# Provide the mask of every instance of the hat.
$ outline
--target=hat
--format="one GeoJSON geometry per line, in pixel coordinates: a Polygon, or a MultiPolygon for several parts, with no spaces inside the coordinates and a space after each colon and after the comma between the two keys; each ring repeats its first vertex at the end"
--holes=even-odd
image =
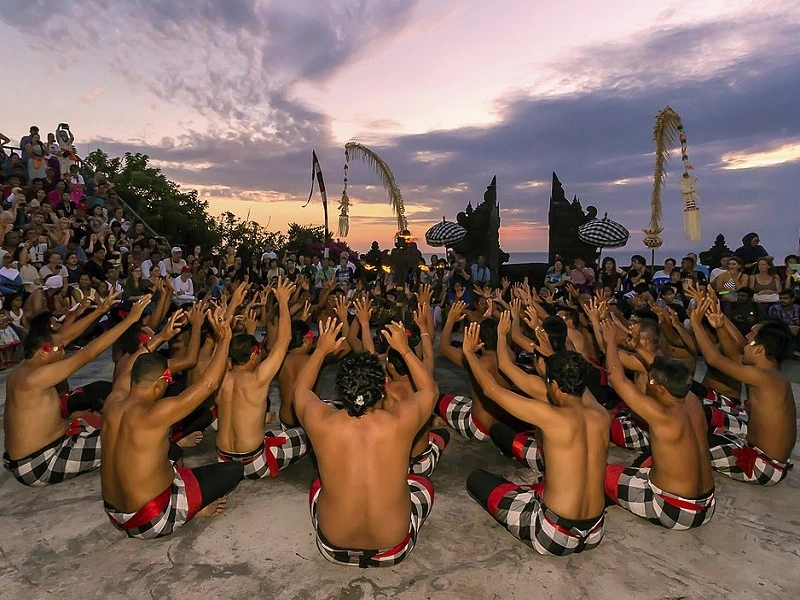
{"type": "Polygon", "coordinates": [[[184,266],[181,270],[181,273],[190,273],[192,272],[192,268],[188,266],[184,266]]]}
{"type": "Polygon", "coordinates": [[[182,250],[180,247],[176,246],[174,246],[173,248],[172,246],[171,252],[182,252],[182,250]]]}
{"type": "Polygon", "coordinates": [[[48,277],[44,283],[44,290],[51,289],[59,289],[63,287],[63,277],[60,275],[55,275],[48,277]]]}

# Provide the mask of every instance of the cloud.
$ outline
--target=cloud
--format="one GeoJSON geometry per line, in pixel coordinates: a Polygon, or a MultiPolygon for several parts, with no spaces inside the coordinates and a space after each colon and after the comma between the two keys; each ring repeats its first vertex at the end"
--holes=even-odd
{"type": "Polygon", "coordinates": [[[104,92],[104,89],[100,87],[94,87],[89,93],[85,94],[82,98],[82,103],[90,104],[94,102],[97,98],[99,96],[104,92]]]}
{"type": "Polygon", "coordinates": [[[800,140],[782,144],[779,147],[764,151],[748,152],[744,151],[740,152],[727,153],[722,156],[723,169],[728,170],[751,169],[769,167],[800,161],[800,140]]]}

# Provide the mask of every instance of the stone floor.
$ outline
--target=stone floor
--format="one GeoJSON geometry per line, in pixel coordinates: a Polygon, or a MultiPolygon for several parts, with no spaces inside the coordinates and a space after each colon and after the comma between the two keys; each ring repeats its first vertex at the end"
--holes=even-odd
{"type": "MultiPolygon", "coordinates": [[[[435,505],[412,555],[396,569],[362,570],[331,565],[317,553],[308,513],[307,490],[315,475],[310,459],[299,462],[277,480],[244,481],[230,497],[226,513],[218,518],[193,522],[166,539],[146,542],[128,539],[112,527],[103,513],[98,471],[50,488],[27,489],[11,478],[6,470],[0,471],[0,598],[18,599],[59,598],[265,598],[269,599],[454,598],[542,598],[787,599],[800,597],[800,471],[776,487],[760,489],[716,475],[718,502],[715,518],[706,527],[690,532],[667,532],[636,518],[617,507],[608,508],[605,539],[597,550],[563,559],[541,557],[515,540],[469,498],[463,485],[470,470],[481,466],[517,481],[531,481],[531,472],[500,456],[491,444],[466,441],[454,436],[433,478],[436,489],[435,505]]],[[[443,392],[466,392],[465,374],[439,359],[436,374],[443,392]]],[[[202,444],[188,454],[188,467],[214,461],[214,433],[208,433],[202,444]]],[[[73,385],[109,376],[111,363],[106,355],[73,379],[73,385]]],[[[794,382],[800,382],[800,369],[796,362],[786,366],[794,382]]],[[[632,460],[633,454],[613,448],[612,459],[632,460]]],[[[323,391],[331,388],[332,370],[324,372],[323,391]]],[[[800,385],[794,384],[795,397],[800,398],[800,385]]],[[[792,457],[800,462],[800,445],[792,457]]]]}

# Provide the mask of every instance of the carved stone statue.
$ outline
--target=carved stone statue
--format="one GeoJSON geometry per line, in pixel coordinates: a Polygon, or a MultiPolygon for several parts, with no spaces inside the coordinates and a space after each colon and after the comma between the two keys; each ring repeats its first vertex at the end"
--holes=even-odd
{"type": "Polygon", "coordinates": [[[555,172],[553,172],[552,188],[549,211],[549,263],[553,262],[556,254],[560,255],[566,264],[570,264],[576,257],[582,257],[588,265],[596,265],[600,254],[600,248],[581,241],[578,236],[578,227],[597,216],[597,209],[593,206],[587,206],[585,213],[576,195],[571,203],[567,200],[563,187],[555,172]]]}
{"type": "Polygon", "coordinates": [[[726,255],[733,255],[733,251],[727,247],[724,235],[718,234],[712,247],[707,250],[700,253],[699,258],[700,263],[713,269],[719,266],[722,257],[726,255]]]}
{"type": "Polygon", "coordinates": [[[499,247],[499,230],[500,226],[499,205],[497,201],[497,185],[495,176],[485,191],[483,201],[473,209],[470,201],[467,206],[465,211],[457,214],[457,222],[468,231],[466,237],[453,248],[456,252],[464,256],[470,264],[477,261],[478,256],[482,255],[486,257],[486,261],[492,275],[491,281],[492,285],[497,285],[499,278],[499,266],[509,260],[509,255],[499,247]]]}

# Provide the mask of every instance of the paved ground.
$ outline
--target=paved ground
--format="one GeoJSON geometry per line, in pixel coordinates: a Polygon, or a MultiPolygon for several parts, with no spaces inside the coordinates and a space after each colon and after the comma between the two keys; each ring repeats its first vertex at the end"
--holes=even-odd
{"type": "MultiPolygon", "coordinates": [[[[99,472],[46,489],[25,489],[4,470],[0,471],[0,598],[198,598],[337,599],[386,598],[558,598],[779,599],[797,598],[800,590],[800,472],[794,472],[777,487],[763,489],[716,476],[718,500],[716,515],[709,525],[692,532],[666,532],[614,507],[608,509],[606,537],[597,550],[565,559],[543,558],[516,541],[475,504],[465,492],[464,481],[471,470],[482,466],[518,481],[531,481],[531,472],[500,456],[489,443],[468,442],[454,436],[433,478],[436,489],[435,505],[411,557],[394,569],[381,570],[338,567],[325,561],[317,552],[308,513],[307,490],[315,475],[310,460],[302,461],[273,481],[244,481],[230,497],[226,513],[221,518],[193,522],[166,539],[146,542],[129,539],[112,527],[102,511],[99,472]]],[[[443,392],[466,392],[465,375],[439,360],[436,374],[443,392]]],[[[214,461],[213,432],[186,459],[189,467],[214,461]]],[[[74,377],[73,385],[110,375],[107,356],[74,377]]],[[[795,362],[787,367],[794,381],[800,382],[800,367],[795,362]]],[[[630,461],[634,455],[614,448],[612,458],[630,461]]],[[[332,389],[330,368],[324,375],[323,393],[332,389]]],[[[0,377],[2,403],[5,397],[4,375],[0,377]]],[[[794,384],[795,396],[800,399],[800,385],[794,384]]],[[[792,457],[800,462],[800,445],[792,457]]]]}

